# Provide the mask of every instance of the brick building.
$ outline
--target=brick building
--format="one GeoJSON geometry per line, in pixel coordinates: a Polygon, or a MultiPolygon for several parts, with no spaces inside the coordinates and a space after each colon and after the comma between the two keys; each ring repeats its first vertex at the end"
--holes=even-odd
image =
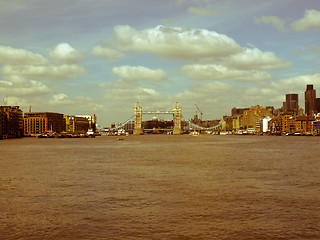
{"type": "Polygon", "coordinates": [[[26,135],[41,134],[52,132],[61,133],[59,132],[65,131],[65,124],[63,114],[50,112],[29,112],[24,114],[24,134],[26,135]]]}
{"type": "Polygon", "coordinates": [[[11,138],[22,137],[23,135],[23,113],[19,106],[0,106],[0,139],[5,138],[11,138]]]}

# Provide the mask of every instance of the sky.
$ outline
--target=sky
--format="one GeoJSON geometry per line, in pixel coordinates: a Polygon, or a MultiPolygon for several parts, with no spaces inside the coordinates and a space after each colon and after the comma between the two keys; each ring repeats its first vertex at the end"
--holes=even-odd
{"type": "Polygon", "coordinates": [[[54,0],[0,0],[0,96],[1,104],[18,105],[26,113],[30,108],[34,112],[56,112],[68,115],[96,114],[98,125],[109,126],[113,123],[124,122],[133,115],[134,106],[138,101],[144,110],[171,110],[177,101],[182,107],[183,117],[190,119],[201,110],[204,120],[220,119],[225,115],[230,115],[233,107],[241,108],[255,105],[281,107],[287,93],[299,93],[300,107],[304,108],[304,93],[307,84],[313,84],[320,97],[320,0],[314,0],[160,0],[54,0]]]}

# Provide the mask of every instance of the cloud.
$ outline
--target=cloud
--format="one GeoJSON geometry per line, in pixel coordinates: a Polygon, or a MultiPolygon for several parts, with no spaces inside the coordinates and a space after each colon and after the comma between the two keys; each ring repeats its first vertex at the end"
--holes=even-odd
{"type": "Polygon", "coordinates": [[[76,77],[77,76],[86,72],[87,71],[83,68],[75,64],[65,64],[61,65],[56,65],[58,66],[52,65],[37,66],[33,65],[22,65],[18,66],[12,65],[5,65],[1,70],[2,74],[7,76],[14,75],[18,75],[30,77],[40,78],[44,79],[57,80],[71,79],[76,77]]]}
{"type": "Polygon", "coordinates": [[[97,45],[98,46],[94,46],[91,50],[91,54],[104,58],[106,60],[110,61],[114,61],[122,59],[125,55],[121,52],[115,49],[110,48],[97,45]]]}
{"type": "MultiPolygon", "coordinates": [[[[133,115],[134,105],[138,100],[143,106],[143,110],[171,110],[175,100],[172,100],[168,94],[163,94],[159,93],[156,89],[149,87],[144,87],[137,85],[123,84],[123,82],[118,81],[114,81],[111,83],[103,84],[99,85],[100,89],[105,89],[104,99],[102,100],[104,103],[104,113],[108,120],[109,121],[113,122],[117,119],[123,122],[133,115]]],[[[147,116],[144,116],[143,119],[147,119],[147,116]]]]}
{"type": "Polygon", "coordinates": [[[207,8],[191,7],[189,9],[188,7],[188,12],[191,13],[198,14],[196,15],[212,16],[214,15],[212,11],[211,10],[207,8]]]}
{"type": "MultiPolygon", "coordinates": [[[[291,23],[290,25],[290,29],[297,32],[304,31],[313,30],[311,29],[316,30],[320,29],[320,11],[318,11],[313,9],[311,10],[306,10],[305,13],[304,17],[291,23]]],[[[256,23],[270,24],[279,30],[283,32],[286,31],[285,25],[285,21],[275,16],[263,16],[259,18],[254,19],[256,23]]]]}
{"type": "Polygon", "coordinates": [[[24,99],[16,97],[12,97],[10,96],[6,98],[7,104],[11,106],[20,106],[20,108],[21,110],[21,106],[28,106],[28,102],[24,99]]]}
{"type": "Polygon", "coordinates": [[[49,100],[49,105],[53,106],[57,109],[59,109],[60,108],[62,112],[69,115],[82,114],[93,114],[97,111],[100,111],[104,109],[104,106],[98,103],[97,103],[92,99],[88,97],[81,96],[77,96],[73,98],[70,98],[67,94],[63,93],[59,93],[52,96],[49,100]]]}
{"type": "Polygon", "coordinates": [[[224,14],[228,12],[230,11],[227,9],[223,9],[222,11],[218,12],[214,12],[211,10],[207,8],[197,7],[190,7],[189,9],[188,7],[188,12],[191,13],[198,15],[209,16],[216,16],[224,14]]]}
{"type": "Polygon", "coordinates": [[[232,68],[228,68],[222,65],[210,64],[204,65],[197,64],[193,65],[186,65],[181,68],[182,73],[187,75],[190,79],[195,80],[226,80],[230,79],[239,82],[252,82],[259,81],[268,80],[272,79],[272,76],[266,72],[242,70],[232,68]]]}
{"type": "Polygon", "coordinates": [[[57,45],[54,50],[49,52],[50,57],[51,57],[57,60],[62,63],[67,63],[72,64],[77,62],[78,61],[83,59],[83,54],[79,51],[73,48],[67,43],[61,43],[57,45]]]}
{"type": "Polygon", "coordinates": [[[279,79],[278,81],[274,82],[270,85],[270,88],[275,89],[281,90],[285,90],[289,92],[293,92],[302,93],[306,90],[306,85],[310,84],[317,85],[319,82],[320,77],[320,73],[316,73],[318,74],[308,75],[303,75],[295,77],[283,79],[279,79]]]}
{"type": "Polygon", "coordinates": [[[275,16],[263,16],[254,20],[256,21],[254,22],[258,23],[269,24],[277,28],[279,31],[284,32],[285,30],[285,21],[275,16]]]}
{"type": "Polygon", "coordinates": [[[8,78],[8,79],[0,81],[0,93],[3,94],[8,94],[11,96],[38,96],[42,95],[47,94],[51,91],[46,85],[38,81],[26,79],[20,76],[12,76],[8,78]]]}
{"type": "Polygon", "coordinates": [[[73,103],[75,102],[70,99],[69,98],[66,94],[61,93],[59,94],[53,95],[49,101],[49,104],[54,105],[60,105],[71,104],[75,104],[73,103]]]}
{"type": "Polygon", "coordinates": [[[7,87],[5,86],[9,87],[7,86],[12,86],[13,84],[12,83],[7,81],[2,81],[1,79],[0,84],[0,86],[7,87]]]}
{"type": "Polygon", "coordinates": [[[240,69],[255,70],[274,70],[283,69],[288,67],[292,65],[291,63],[281,59],[278,59],[273,52],[263,52],[260,50],[256,48],[252,49],[243,49],[243,51],[239,53],[237,53],[224,60],[224,64],[228,66],[240,69]]]}
{"type": "Polygon", "coordinates": [[[203,29],[186,29],[160,26],[142,31],[138,31],[130,26],[119,25],[114,27],[115,34],[122,50],[130,50],[150,53],[169,58],[189,60],[191,59],[214,58],[224,57],[241,51],[241,47],[231,38],[225,35],[203,29]]]}
{"type": "Polygon", "coordinates": [[[152,82],[158,82],[163,80],[167,77],[166,76],[165,72],[161,69],[157,69],[155,70],[151,69],[141,66],[131,66],[125,65],[127,66],[114,67],[112,70],[113,73],[119,75],[123,80],[128,81],[139,82],[137,81],[152,82]]]}
{"type": "Polygon", "coordinates": [[[56,64],[50,62],[42,56],[23,49],[17,49],[10,47],[0,46],[0,63],[6,64],[1,68],[1,72],[4,77],[7,78],[11,76],[19,76],[27,78],[37,78],[55,80],[71,79],[77,76],[86,72],[84,68],[74,63],[82,58],[84,56],[78,51],[74,49],[67,43],[63,43],[57,45],[54,51],[48,52],[50,56],[58,60],[58,63],[56,64]]]}
{"type": "Polygon", "coordinates": [[[320,46],[314,44],[310,44],[309,49],[313,52],[320,52],[320,46]]]}
{"type": "Polygon", "coordinates": [[[43,65],[48,64],[48,62],[44,57],[39,54],[36,54],[26,50],[22,49],[18,49],[7,46],[0,46],[0,64],[3,63],[8,63],[14,65],[30,64],[35,65],[43,65]]]}
{"type": "Polygon", "coordinates": [[[304,17],[292,23],[291,26],[292,30],[297,31],[307,31],[311,29],[316,29],[314,30],[320,29],[320,11],[314,10],[306,10],[305,13],[304,17]]]}

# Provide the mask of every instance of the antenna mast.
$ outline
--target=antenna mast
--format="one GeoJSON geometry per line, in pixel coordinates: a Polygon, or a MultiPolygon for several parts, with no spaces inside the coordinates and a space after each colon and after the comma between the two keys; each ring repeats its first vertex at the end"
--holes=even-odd
{"type": "Polygon", "coordinates": [[[4,99],[3,97],[3,102],[4,106],[7,106],[8,102],[8,97],[7,95],[4,99]]]}

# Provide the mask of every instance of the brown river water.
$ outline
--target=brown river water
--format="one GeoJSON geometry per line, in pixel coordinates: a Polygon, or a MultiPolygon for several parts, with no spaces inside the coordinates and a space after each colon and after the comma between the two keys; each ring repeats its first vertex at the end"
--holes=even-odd
{"type": "Polygon", "coordinates": [[[102,136],[91,139],[43,139],[31,138],[0,140],[0,239],[133,239],[178,239],[183,240],[198,239],[320,239],[320,137],[256,136],[225,136],[203,135],[196,137],[185,135],[176,136],[168,135],[125,136],[121,142],[115,137],[102,136]]]}

